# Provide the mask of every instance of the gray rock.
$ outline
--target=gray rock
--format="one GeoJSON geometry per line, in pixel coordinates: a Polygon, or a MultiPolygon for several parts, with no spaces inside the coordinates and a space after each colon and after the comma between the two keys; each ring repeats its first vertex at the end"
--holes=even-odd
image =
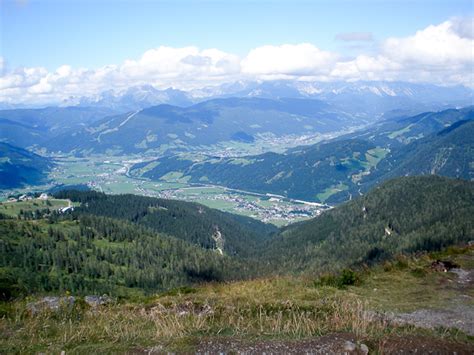
{"type": "Polygon", "coordinates": [[[71,296],[60,297],[54,296],[48,296],[44,297],[38,301],[29,303],[27,304],[27,308],[33,315],[45,310],[54,311],[58,311],[65,308],[72,308],[76,301],[75,297],[71,296]]]}
{"type": "Polygon", "coordinates": [[[367,345],[363,344],[361,344],[360,346],[360,350],[364,355],[365,353],[365,355],[369,353],[369,349],[367,345]]]}
{"type": "Polygon", "coordinates": [[[350,341],[346,341],[344,345],[344,351],[346,351],[351,352],[356,350],[356,344],[350,341]]]}
{"type": "Polygon", "coordinates": [[[84,297],[84,301],[90,306],[95,308],[96,307],[103,305],[109,304],[113,301],[112,300],[109,296],[105,295],[100,296],[94,295],[89,295],[84,297]]]}

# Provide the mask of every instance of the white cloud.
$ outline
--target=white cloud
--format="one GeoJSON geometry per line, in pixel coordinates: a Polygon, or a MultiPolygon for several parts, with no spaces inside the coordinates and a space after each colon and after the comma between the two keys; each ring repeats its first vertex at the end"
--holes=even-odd
{"type": "Polygon", "coordinates": [[[472,34],[472,18],[468,19],[452,19],[436,26],[432,25],[415,33],[414,35],[402,38],[389,38],[381,43],[379,54],[375,56],[360,55],[352,60],[337,63],[331,74],[332,77],[349,80],[398,80],[428,82],[439,84],[461,84],[474,87],[473,65],[474,61],[474,42],[472,34]]]}
{"type": "Polygon", "coordinates": [[[247,56],[242,60],[242,73],[249,74],[260,76],[273,75],[302,76],[328,73],[333,64],[337,61],[337,55],[331,52],[323,51],[311,44],[307,43],[294,45],[288,44],[277,46],[264,46],[251,50],[247,56]]]}
{"type": "Polygon", "coordinates": [[[392,59],[401,63],[427,65],[434,66],[457,65],[472,62],[473,58],[473,41],[469,38],[461,37],[454,29],[452,21],[447,21],[437,26],[430,26],[412,36],[404,38],[390,38],[386,40],[383,46],[383,51],[384,55],[392,59]]]}
{"type": "MultiPolygon", "coordinates": [[[[4,59],[0,57],[0,102],[15,103],[44,104],[57,103],[70,97],[91,96],[106,90],[123,90],[134,85],[150,84],[161,89],[172,87],[186,90],[243,79],[295,79],[304,81],[319,80],[323,81],[340,80],[400,80],[474,86],[473,69],[474,37],[473,32],[473,18],[454,18],[440,24],[428,26],[412,35],[403,38],[391,37],[380,43],[378,53],[374,55],[360,53],[353,58],[343,59],[336,53],[323,50],[310,43],[274,45],[268,45],[252,49],[244,58],[216,49],[200,49],[193,46],[177,48],[163,46],[146,51],[140,58],[94,69],[74,68],[66,64],[50,72],[43,67],[10,69],[4,59]]],[[[350,35],[350,39],[365,37],[350,35]]]]}
{"type": "Polygon", "coordinates": [[[454,32],[459,36],[462,38],[465,38],[474,39],[474,18],[472,17],[457,17],[450,20],[452,25],[451,27],[454,32]]]}

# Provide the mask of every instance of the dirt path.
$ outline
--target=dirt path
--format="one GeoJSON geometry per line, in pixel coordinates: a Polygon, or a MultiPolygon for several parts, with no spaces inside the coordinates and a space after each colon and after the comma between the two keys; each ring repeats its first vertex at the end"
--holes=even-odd
{"type": "Polygon", "coordinates": [[[469,335],[474,336],[474,300],[472,296],[472,291],[474,288],[474,270],[465,270],[458,268],[449,271],[457,275],[457,279],[452,286],[459,294],[450,300],[442,309],[421,309],[408,313],[387,313],[382,315],[388,320],[396,324],[408,324],[422,328],[433,329],[438,327],[447,328],[453,328],[458,329],[469,335]]]}
{"type": "Polygon", "coordinates": [[[261,340],[254,342],[248,342],[241,340],[229,338],[219,339],[205,339],[200,342],[196,350],[196,354],[290,354],[331,354],[348,352],[349,351],[354,354],[365,354],[356,343],[355,337],[347,333],[342,334],[334,334],[306,340],[294,341],[266,340],[261,340]]]}
{"type": "Polygon", "coordinates": [[[443,339],[435,339],[426,337],[414,336],[406,336],[402,337],[394,336],[388,336],[375,345],[368,347],[364,344],[357,342],[354,334],[346,333],[332,334],[305,340],[295,341],[283,341],[261,340],[253,342],[246,342],[239,340],[230,338],[218,339],[214,338],[204,339],[200,342],[194,353],[199,354],[317,354],[365,354],[369,353],[398,354],[474,354],[474,344],[457,343],[443,339]]]}

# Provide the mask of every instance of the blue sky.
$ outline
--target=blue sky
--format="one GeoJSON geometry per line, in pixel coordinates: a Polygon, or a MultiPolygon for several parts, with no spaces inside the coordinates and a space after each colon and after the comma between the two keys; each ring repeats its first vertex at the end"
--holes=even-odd
{"type": "MultiPolygon", "coordinates": [[[[80,67],[96,67],[114,63],[120,63],[129,58],[138,58],[148,49],[164,45],[173,47],[194,46],[201,48],[217,48],[223,51],[243,56],[251,49],[264,45],[277,45],[285,43],[311,43],[324,50],[337,51],[345,55],[351,55],[352,51],[346,43],[334,39],[339,32],[371,32],[375,40],[381,40],[389,36],[404,37],[431,24],[440,23],[451,17],[473,15],[473,1],[451,0],[344,1],[331,0],[321,1],[193,1],[177,0],[173,1],[49,0],[40,1],[28,0],[1,0],[1,54],[10,67],[25,66],[42,66],[52,70],[64,64],[80,67]]],[[[370,46],[365,45],[367,51],[371,51],[370,46]]]]}

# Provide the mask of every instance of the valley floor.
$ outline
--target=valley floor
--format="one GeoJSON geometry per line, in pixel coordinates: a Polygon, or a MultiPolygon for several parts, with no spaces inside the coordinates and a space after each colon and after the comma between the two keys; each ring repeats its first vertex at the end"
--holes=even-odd
{"type": "Polygon", "coordinates": [[[59,311],[41,311],[31,315],[31,299],[2,304],[3,317],[0,321],[0,353],[58,353],[63,350],[67,353],[121,353],[144,354],[169,352],[228,353],[302,353],[310,351],[314,353],[342,352],[361,353],[427,352],[469,354],[474,352],[474,326],[473,322],[474,290],[474,246],[462,248],[452,248],[440,253],[425,254],[410,258],[403,257],[376,267],[358,271],[355,284],[341,287],[328,286],[323,280],[309,277],[280,277],[228,283],[215,283],[183,288],[137,300],[119,300],[111,305],[91,307],[80,301],[59,311]],[[439,269],[437,260],[450,261],[457,266],[446,273],[439,269]]]}
{"type": "Polygon", "coordinates": [[[129,193],[146,196],[195,202],[227,212],[248,216],[265,222],[281,226],[315,217],[329,206],[270,195],[225,188],[227,187],[204,184],[191,184],[178,172],[171,173],[159,181],[152,181],[131,176],[128,172],[131,166],[144,158],[137,156],[115,156],[97,155],[85,158],[76,158],[71,156],[55,157],[56,166],[49,175],[51,183],[47,185],[0,191],[0,202],[12,194],[23,194],[31,192],[45,192],[57,185],[86,185],[92,189],[110,194],[122,194],[129,193]]]}

